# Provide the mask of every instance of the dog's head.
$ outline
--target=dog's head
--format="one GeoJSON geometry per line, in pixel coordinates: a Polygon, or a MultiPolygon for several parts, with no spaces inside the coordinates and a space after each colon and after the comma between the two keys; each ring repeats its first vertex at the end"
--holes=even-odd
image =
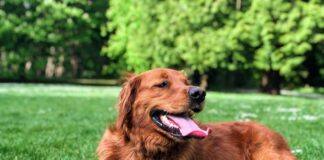
{"type": "Polygon", "coordinates": [[[118,107],[119,113],[116,126],[126,133],[136,132],[136,134],[143,134],[148,133],[152,135],[179,142],[191,137],[198,138],[202,138],[208,135],[208,129],[206,130],[201,129],[192,118],[193,112],[200,112],[203,108],[206,92],[200,88],[191,86],[185,76],[182,72],[170,69],[154,69],[138,75],[130,77],[124,85],[120,94],[120,98],[118,107]]]}

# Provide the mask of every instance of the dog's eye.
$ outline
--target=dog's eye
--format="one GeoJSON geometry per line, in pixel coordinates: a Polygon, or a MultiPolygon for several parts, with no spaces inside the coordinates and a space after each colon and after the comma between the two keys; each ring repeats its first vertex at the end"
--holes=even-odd
{"type": "Polygon", "coordinates": [[[163,81],[162,83],[155,85],[160,88],[164,88],[168,86],[170,84],[166,81],[163,81]]]}

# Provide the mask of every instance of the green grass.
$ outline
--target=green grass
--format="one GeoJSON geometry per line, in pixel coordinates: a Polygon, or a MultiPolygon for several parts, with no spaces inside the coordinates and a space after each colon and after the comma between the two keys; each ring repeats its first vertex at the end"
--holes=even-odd
{"type": "MultiPolygon", "coordinates": [[[[97,87],[64,85],[0,84],[0,159],[8,160],[17,159],[30,160],[45,159],[65,159],[69,160],[78,159],[96,159],[95,150],[99,140],[107,124],[113,122],[115,118],[115,111],[114,106],[116,102],[116,98],[120,88],[116,87],[97,87]]],[[[320,160],[324,159],[324,99],[309,99],[298,97],[276,96],[272,96],[257,94],[236,94],[209,92],[207,96],[207,105],[204,112],[200,113],[197,117],[202,122],[218,121],[249,120],[256,120],[266,125],[284,135],[293,150],[300,160],[320,160]]]]}

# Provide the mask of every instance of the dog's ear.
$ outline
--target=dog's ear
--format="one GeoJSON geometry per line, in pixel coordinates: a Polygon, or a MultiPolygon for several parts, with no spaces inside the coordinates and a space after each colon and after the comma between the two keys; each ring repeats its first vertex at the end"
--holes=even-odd
{"type": "Polygon", "coordinates": [[[129,72],[126,72],[122,73],[122,75],[120,81],[121,82],[125,84],[127,82],[136,76],[135,74],[129,72]]]}
{"type": "Polygon", "coordinates": [[[117,128],[122,130],[126,132],[131,128],[132,114],[131,115],[132,110],[132,106],[136,98],[137,90],[140,84],[140,78],[135,76],[131,77],[130,77],[127,82],[125,82],[119,96],[118,113],[118,117],[116,125],[117,128]]]}
{"type": "Polygon", "coordinates": [[[186,76],[187,76],[187,75],[185,71],[186,70],[180,70],[179,72],[186,76]]]}

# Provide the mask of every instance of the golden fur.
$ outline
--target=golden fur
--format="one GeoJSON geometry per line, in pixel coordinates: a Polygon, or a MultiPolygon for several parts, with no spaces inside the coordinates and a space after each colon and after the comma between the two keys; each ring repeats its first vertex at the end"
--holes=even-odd
{"type": "Polygon", "coordinates": [[[153,123],[149,113],[154,109],[162,109],[170,113],[180,113],[187,112],[192,115],[190,108],[190,98],[188,98],[188,91],[189,85],[188,81],[182,72],[169,69],[154,69],[132,77],[125,83],[121,92],[118,106],[118,116],[115,125],[106,129],[97,149],[97,153],[100,160],[147,160],[151,159],[180,160],[296,160],[295,156],[291,153],[285,140],[277,133],[256,122],[231,122],[221,123],[199,124],[200,127],[205,129],[208,127],[213,130],[205,139],[180,139],[173,136],[153,123]],[[170,84],[165,88],[157,87],[162,81],[166,81],[170,84]]]}

